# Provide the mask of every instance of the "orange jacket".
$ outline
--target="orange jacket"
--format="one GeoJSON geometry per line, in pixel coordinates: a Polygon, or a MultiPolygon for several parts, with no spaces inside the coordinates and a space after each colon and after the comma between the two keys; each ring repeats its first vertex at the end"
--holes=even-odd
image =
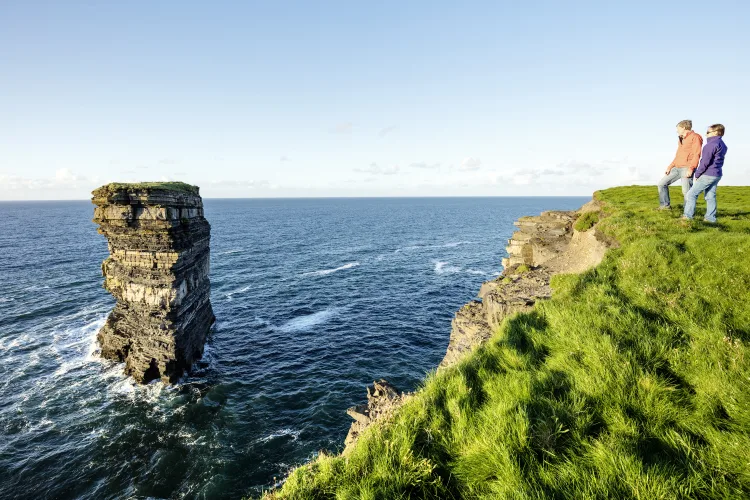
{"type": "Polygon", "coordinates": [[[692,172],[696,169],[699,163],[703,139],[700,135],[692,131],[688,131],[684,138],[679,139],[677,151],[674,159],[668,167],[668,171],[676,167],[683,167],[687,166],[692,172]]]}

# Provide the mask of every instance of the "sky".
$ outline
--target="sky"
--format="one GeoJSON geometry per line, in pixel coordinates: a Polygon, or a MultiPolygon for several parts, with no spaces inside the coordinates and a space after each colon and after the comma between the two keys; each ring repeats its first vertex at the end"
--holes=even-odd
{"type": "Polygon", "coordinates": [[[92,189],[108,182],[178,180],[198,185],[204,197],[431,196],[534,196],[589,195],[595,190],[618,185],[655,184],[673,158],[677,143],[675,124],[691,118],[698,133],[717,121],[725,125],[728,151],[721,185],[750,185],[750,7],[749,1],[509,2],[299,1],[150,1],[104,2],[0,0],[0,200],[87,199],[92,189]]]}

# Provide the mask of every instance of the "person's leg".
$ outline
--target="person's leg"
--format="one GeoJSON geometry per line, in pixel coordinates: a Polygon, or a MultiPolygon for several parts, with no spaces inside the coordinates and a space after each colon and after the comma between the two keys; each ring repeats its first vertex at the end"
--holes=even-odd
{"type": "Polygon", "coordinates": [[[679,173],[677,172],[678,168],[673,168],[670,173],[665,175],[657,184],[659,195],[660,207],[670,207],[670,203],[669,186],[676,181],[679,177],[679,173]]]}
{"type": "Polygon", "coordinates": [[[713,177],[703,176],[708,178],[711,181],[708,187],[706,188],[704,196],[706,201],[707,207],[706,216],[705,214],[704,220],[711,223],[716,223],[717,202],[716,197],[717,186],[721,176],[713,177]]]}
{"type": "Polygon", "coordinates": [[[688,170],[687,168],[678,168],[674,169],[679,171],[682,188],[682,193],[684,197],[693,185],[693,181],[692,176],[686,178],[685,176],[688,170]]]}
{"type": "Polygon", "coordinates": [[[683,218],[692,219],[694,215],[697,199],[702,192],[707,188],[709,184],[707,176],[703,176],[698,179],[696,179],[692,186],[685,196],[684,209],[683,218]]]}

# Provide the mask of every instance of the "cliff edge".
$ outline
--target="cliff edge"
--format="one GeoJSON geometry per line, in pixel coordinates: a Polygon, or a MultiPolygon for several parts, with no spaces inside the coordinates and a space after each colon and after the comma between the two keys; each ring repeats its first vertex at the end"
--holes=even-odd
{"type": "Polygon", "coordinates": [[[322,454],[290,473],[281,489],[268,492],[267,497],[281,499],[314,498],[666,498],[705,499],[748,498],[750,494],[750,411],[750,251],[750,186],[721,186],[719,224],[679,221],[679,212],[660,211],[653,186],[628,186],[595,192],[595,201],[576,213],[551,212],[518,221],[504,275],[483,285],[478,299],[457,312],[444,366],[428,376],[420,388],[399,403],[399,392],[385,391],[398,410],[382,411],[341,455],[322,454]],[[609,248],[599,264],[590,269],[605,248],[609,248]]]}
{"type": "MultiPolygon", "coordinates": [[[[514,223],[518,229],[507,242],[508,257],[503,259],[504,270],[499,277],[481,284],[477,299],[464,305],[454,316],[446,354],[437,369],[442,370],[457,363],[464,356],[488,340],[505,318],[517,313],[530,311],[539,300],[549,299],[552,292],[550,285],[551,277],[557,274],[582,272],[599,264],[612,241],[597,232],[593,224],[575,224],[579,219],[598,220],[602,205],[597,200],[592,200],[576,211],[546,211],[537,216],[524,216],[514,223]]],[[[354,419],[345,442],[345,455],[353,447],[357,438],[369,425],[392,414],[409,396],[398,391],[385,380],[373,383],[373,389],[367,388],[368,400],[366,404],[348,408],[347,413],[354,419]],[[388,390],[377,390],[386,386],[388,390]]]]}

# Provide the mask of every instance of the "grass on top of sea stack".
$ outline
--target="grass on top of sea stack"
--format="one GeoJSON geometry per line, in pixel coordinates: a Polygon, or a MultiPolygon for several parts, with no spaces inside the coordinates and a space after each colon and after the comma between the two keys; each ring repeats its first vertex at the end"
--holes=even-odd
{"type": "Polygon", "coordinates": [[[94,196],[101,197],[120,191],[141,191],[145,190],[158,191],[175,191],[183,193],[196,195],[200,192],[198,186],[193,185],[178,181],[164,181],[162,182],[149,182],[127,183],[113,182],[100,187],[93,191],[94,196]]]}
{"type": "MultiPolygon", "coordinates": [[[[610,250],[598,267],[582,274],[555,276],[552,299],[538,304],[534,311],[507,318],[490,341],[459,364],[441,373],[429,375],[420,391],[388,422],[368,428],[348,457],[324,455],[294,471],[282,487],[266,493],[268,499],[567,498],[682,498],[709,499],[750,498],[750,247],[750,187],[718,187],[719,225],[680,222],[681,210],[657,211],[656,187],[620,187],[595,193],[605,207],[597,228],[619,241],[620,247],[610,250]]],[[[705,205],[699,205],[697,219],[702,217],[705,205]]],[[[677,189],[672,198],[681,199],[677,189]]]]}

